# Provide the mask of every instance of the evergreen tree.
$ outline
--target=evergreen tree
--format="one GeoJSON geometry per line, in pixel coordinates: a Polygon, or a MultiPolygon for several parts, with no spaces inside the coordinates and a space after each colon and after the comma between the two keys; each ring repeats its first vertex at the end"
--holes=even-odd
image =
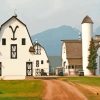
{"type": "Polygon", "coordinates": [[[91,71],[93,75],[95,75],[95,71],[97,67],[96,59],[97,57],[97,51],[93,38],[92,38],[90,42],[89,51],[90,53],[88,59],[89,62],[87,68],[91,71]]]}

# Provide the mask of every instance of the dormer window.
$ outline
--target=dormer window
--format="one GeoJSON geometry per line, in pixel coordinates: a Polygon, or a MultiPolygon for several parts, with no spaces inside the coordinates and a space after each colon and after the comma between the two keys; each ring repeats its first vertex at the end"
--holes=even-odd
{"type": "Polygon", "coordinates": [[[26,39],[24,38],[22,38],[22,45],[26,45],[26,39]]]}
{"type": "Polygon", "coordinates": [[[2,45],[6,45],[6,39],[4,38],[2,38],[2,45]]]}

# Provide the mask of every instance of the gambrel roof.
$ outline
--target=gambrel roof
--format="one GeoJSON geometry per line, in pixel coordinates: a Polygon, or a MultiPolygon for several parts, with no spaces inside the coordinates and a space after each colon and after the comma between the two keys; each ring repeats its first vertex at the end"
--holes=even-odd
{"type": "Polygon", "coordinates": [[[10,18],[5,22],[1,25],[0,30],[1,30],[4,25],[5,25],[10,21],[14,19],[15,19],[23,25],[24,25],[26,29],[30,39],[33,46],[33,43],[30,35],[27,27],[26,24],[25,24],[20,20],[16,17],[18,16],[13,16],[10,18]]]}
{"type": "Polygon", "coordinates": [[[13,16],[10,18],[5,22],[1,25],[1,28],[7,23],[14,18],[21,23],[26,27],[26,24],[25,24],[20,20],[16,17],[18,16],[13,16]]]}

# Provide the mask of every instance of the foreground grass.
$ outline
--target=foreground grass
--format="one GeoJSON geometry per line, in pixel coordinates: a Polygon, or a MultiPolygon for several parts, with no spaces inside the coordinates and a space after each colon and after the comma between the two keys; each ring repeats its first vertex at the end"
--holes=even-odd
{"type": "Polygon", "coordinates": [[[89,89],[84,88],[77,84],[82,84],[91,86],[95,87],[95,86],[100,88],[100,77],[68,77],[66,78],[62,78],[60,79],[67,82],[71,82],[74,83],[77,88],[82,92],[84,93],[84,94],[88,99],[89,100],[100,100],[100,92],[98,96],[95,92],[95,94],[88,90],[89,89]]]}
{"type": "Polygon", "coordinates": [[[44,85],[43,87],[43,82],[40,80],[23,80],[17,81],[19,80],[15,81],[4,81],[0,80],[0,100],[41,100],[41,95],[42,97],[41,93],[43,92],[44,85]]]}
{"type": "Polygon", "coordinates": [[[99,86],[100,88],[100,77],[69,77],[65,78],[62,78],[62,80],[66,81],[70,81],[74,83],[79,83],[89,85],[95,86],[99,86]]]}

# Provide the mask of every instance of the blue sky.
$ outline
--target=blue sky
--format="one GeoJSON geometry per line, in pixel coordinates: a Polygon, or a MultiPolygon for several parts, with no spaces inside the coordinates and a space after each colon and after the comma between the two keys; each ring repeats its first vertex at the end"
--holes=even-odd
{"type": "Polygon", "coordinates": [[[78,28],[80,31],[81,29],[81,22],[83,18],[87,15],[89,15],[93,20],[95,24],[94,25],[94,29],[100,26],[100,0],[0,0],[0,24],[2,24],[4,22],[13,15],[14,15],[14,9],[16,9],[16,12],[18,16],[18,18],[22,20],[27,26],[31,35],[35,34],[48,29],[51,28],[57,27],[63,25],[70,25],[70,26],[78,28]]]}

